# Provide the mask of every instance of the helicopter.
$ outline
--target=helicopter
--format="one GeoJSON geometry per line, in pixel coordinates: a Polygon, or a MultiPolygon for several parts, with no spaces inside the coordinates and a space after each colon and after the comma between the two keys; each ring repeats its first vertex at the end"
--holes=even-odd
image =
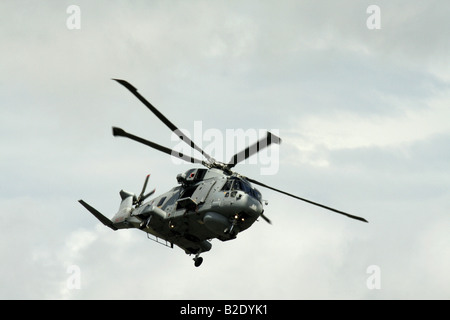
{"type": "Polygon", "coordinates": [[[252,185],[257,185],[362,222],[369,222],[365,219],[281,190],[240,174],[232,170],[236,165],[272,144],[281,144],[281,139],[268,131],[266,136],[233,156],[228,163],[217,161],[200,148],[139,93],[129,82],[119,79],[112,79],[126,88],[135,96],[160,120],[185,143],[201,154],[204,160],[198,159],[129,133],[118,127],[112,127],[113,136],[127,138],[172,156],[194,164],[200,164],[204,167],[192,168],[176,176],[177,186],[147,202],[143,202],[155,193],[155,188],[146,194],[146,189],[150,176],[146,176],[142,189],[139,195],[123,190],[119,192],[121,200],[118,212],[110,219],[83,200],[78,201],[103,224],[113,230],[136,228],[145,232],[148,238],[173,249],[175,244],[189,255],[194,255],[194,266],[199,267],[204,259],[199,255],[212,249],[211,239],[226,241],[236,239],[238,234],[248,229],[260,218],[271,224],[271,220],[264,214],[264,205],[268,203],[263,200],[261,192],[252,185]]]}

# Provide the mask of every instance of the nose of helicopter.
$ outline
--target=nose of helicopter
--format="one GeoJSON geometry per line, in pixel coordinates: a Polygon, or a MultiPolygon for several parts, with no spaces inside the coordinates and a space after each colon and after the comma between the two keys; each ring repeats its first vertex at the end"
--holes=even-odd
{"type": "Polygon", "coordinates": [[[248,208],[249,208],[248,212],[249,214],[253,219],[252,223],[261,217],[261,218],[267,222],[267,223],[272,224],[271,220],[266,216],[264,214],[264,210],[263,205],[258,199],[256,202],[254,198],[250,196],[249,204],[248,208]]]}
{"type": "Polygon", "coordinates": [[[241,199],[239,199],[239,195],[236,199],[238,204],[240,200],[242,200],[241,205],[240,204],[243,213],[245,213],[245,221],[251,225],[254,222],[262,215],[264,211],[262,203],[260,202],[249,194],[244,194],[246,195],[241,195],[241,199]]]}

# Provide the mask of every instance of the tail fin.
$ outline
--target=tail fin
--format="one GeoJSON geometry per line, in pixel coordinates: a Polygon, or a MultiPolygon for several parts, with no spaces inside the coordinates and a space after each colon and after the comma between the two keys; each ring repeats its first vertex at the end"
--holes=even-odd
{"type": "Polygon", "coordinates": [[[115,227],[113,222],[103,215],[98,211],[82,200],[79,200],[80,204],[82,205],[89,211],[101,222],[106,226],[112,229],[113,230],[117,230],[119,229],[115,227]]]}
{"type": "Polygon", "coordinates": [[[119,210],[116,214],[113,219],[114,221],[123,220],[129,217],[132,210],[133,205],[137,200],[136,196],[133,193],[122,190],[119,193],[122,200],[120,205],[119,210]]]}

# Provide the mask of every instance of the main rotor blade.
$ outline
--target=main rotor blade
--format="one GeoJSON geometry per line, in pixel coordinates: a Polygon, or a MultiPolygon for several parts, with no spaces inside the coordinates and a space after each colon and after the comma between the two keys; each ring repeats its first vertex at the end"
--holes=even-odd
{"type": "Polygon", "coordinates": [[[272,187],[252,179],[246,177],[245,179],[252,183],[256,184],[261,186],[272,190],[289,196],[306,202],[313,205],[318,206],[323,208],[346,216],[350,218],[354,219],[368,223],[369,222],[365,219],[361,217],[349,214],[345,212],[326,206],[297,196],[278,189],[272,187]]]}
{"type": "Polygon", "coordinates": [[[267,223],[272,224],[271,220],[266,216],[262,213],[261,213],[260,217],[264,219],[267,223]]]}
{"type": "Polygon", "coordinates": [[[188,162],[195,163],[199,163],[205,165],[205,162],[176,151],[152,142],[131,134],[127,132],[120,128],[114,127],[113,128],[113,134],[114,136],[118,136],[125,137],[155,149],[170,155],[184,160],[188,162]]]}
{"type": "Polygon", "coordinates": [[[241,151],[233,156],[230,161],[227,165],[227,167],[231,169],[232,168],[238,163],[245,160],[251,156],[255,154],[261,150],[267,147],[273,143],[279,144],[281,143],[281,139],[277,136],[269,132],[268,132],[266,137],[258,141],[252,145],[241,151]]]}
{"type": "Polygon", "coordinates": [[[118,79],[112,79],[114,80],[126,88],[133,94],[152,112],[173,132],[183,141],[189,145],[192,148],[198,151],[210,161],[214,159],[199,147],[191,140],[178,128],[160,112],[149,102],[138,92],[136,88],[131,85],[131,84],[124,80],[118,79]]]}

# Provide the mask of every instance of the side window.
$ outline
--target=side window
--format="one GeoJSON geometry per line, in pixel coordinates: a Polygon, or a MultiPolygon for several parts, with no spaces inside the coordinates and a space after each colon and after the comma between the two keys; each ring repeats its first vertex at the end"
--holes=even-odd
{"type": "Polygon", "coordinates": [[[229,191],[231,187],[232,183],[232,180],[228,179],[224,185],[221,190],[224,191],[229,191]]]}
{"type": "Polygon", "coordinates": [[[157,205],[157,207],[159,207],[163,204],[166,199],[166,197],[162,197],[164,198],[161,198],[157,205]]]}

